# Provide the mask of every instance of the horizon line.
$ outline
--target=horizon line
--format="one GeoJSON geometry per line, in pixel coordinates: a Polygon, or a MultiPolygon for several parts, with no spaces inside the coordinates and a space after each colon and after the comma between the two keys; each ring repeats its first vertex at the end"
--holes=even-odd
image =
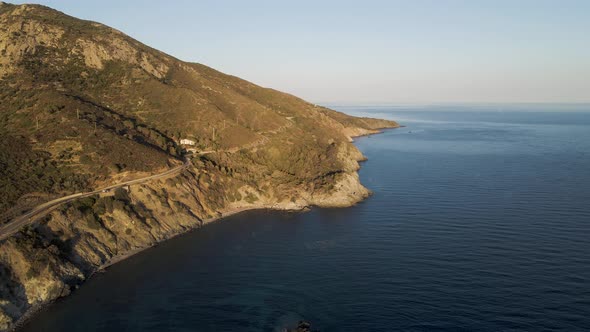
{"type": "Polygon", "coordinates": [[[310,103],[319,105],[342,106],[369,106],[374,107],[409,106],[414,106],[418,107],[423,106],[463,106],[461,105],[470,106],[521,106],[533,105],[544,106],[590,106],[590,101],[578,102],[502,102],[463,102],[459,101],[445,102],[397,102],[393,101],[383,102],[355,102],[333,101],[310,101],[310,103]]]}

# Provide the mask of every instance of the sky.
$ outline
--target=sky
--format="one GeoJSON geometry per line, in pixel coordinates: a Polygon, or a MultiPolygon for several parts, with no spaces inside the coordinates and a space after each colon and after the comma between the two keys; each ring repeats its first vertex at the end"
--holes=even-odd
{"type": "Polygon", "coordinates": [[[186,61],[201,63],[260,85],[291,93],[312,102],[339,104],[507,103],[590,103],[590,1],[584,0],[489,0],[408,0],[308,1],[252,0],[248,1],[210,0],[125,0],[80,1],[68,0],[48,0],[39,2],[74,16],[100,22],[120,30],[146,44],[186,61]]]}

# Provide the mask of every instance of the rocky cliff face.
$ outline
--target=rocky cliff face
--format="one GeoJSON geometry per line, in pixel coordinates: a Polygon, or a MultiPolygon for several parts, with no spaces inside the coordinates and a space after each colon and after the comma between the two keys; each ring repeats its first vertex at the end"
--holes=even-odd
{"type": "Polygon", "coordinates": [[[20,319],[37,308],[69,293],[98,270],[131,254],[231,213],[253,208],[300,209],[309,206],[349,206],[367,197],[370,192],[359,183],[357,172],[362,155],[350,142],[352,136],[376,133],[378,129],[396,127],[396,122],[353,117],[309,103],[290,95],[263,88],[198,64],[183,62],[146,46],[117,31],[97,23],[79,20],[42,6],[0,4],[0,195],[5,198],[0,206],[0,213],[25,211],[33,196],[38,200],[102,187],[123,180],[157,173],[181,162],[184,147],[179,144],[181,138],[193,139],[197,153],[191,156],[191,166],[181,174],[78,200],[60,207],[0,243],[0,329],[9,329],[20,319]]]}

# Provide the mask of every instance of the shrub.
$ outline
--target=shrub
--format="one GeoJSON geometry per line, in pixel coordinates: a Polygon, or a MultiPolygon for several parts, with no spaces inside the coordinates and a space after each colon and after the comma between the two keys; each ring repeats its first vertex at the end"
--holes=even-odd
{"type": "Polygon", "coordinates": [[[102,225],[101,224],[98,217],[97,216],[93,214],[89,214],[86,218],[87,226],[91,229],[95,230],[100,229],[102,225]]]}
{"type": "Polygon", "coordinates": [[[130,199],[127,191],[124,189],[120,187],[115,190],[115,196],[114,194],[115,199],[119,201],[128,202],[130,199]]]}
{"type": "Polygon", "coordinates": [[[252,204],[258,200],[258,197],[251,193],[247,193],[249,194],[245,197],[245,199],[248,203],[252,204]]]}
{"type": "Polygon", "coordinates": [[[113,203],[113,209],[116,210],[125,210],[126,204],[127,203],[119,200],[115,200],[113,203]]]}
{"type": "Polygon", "coordinates": [[[96,200],[94,196],[88,196],[90,197],[85,197],[74,201],[72,204],[74,207],[84,214],[92,210],[96,200]]]}

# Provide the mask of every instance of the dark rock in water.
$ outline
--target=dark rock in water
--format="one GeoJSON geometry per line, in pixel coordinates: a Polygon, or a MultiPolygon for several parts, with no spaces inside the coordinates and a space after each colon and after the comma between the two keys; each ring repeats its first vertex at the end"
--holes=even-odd
{"type": "Polygon", "coordinates": [[[297,332],[309,332],[311,329],[311,324],[307,322],[301,321],[300,321],[297,328],[297,332]]]}
{"type": "MultiPolygon", "coordinates": [[[[296,329],[286,329],[283,331],[288,332],[315,332],[311,330],[311,325],[309,322],[303,321],[299,321],[299,322],[296,329]]],[[[317,332],[319,331],[314,331],[317,332]]]]}

